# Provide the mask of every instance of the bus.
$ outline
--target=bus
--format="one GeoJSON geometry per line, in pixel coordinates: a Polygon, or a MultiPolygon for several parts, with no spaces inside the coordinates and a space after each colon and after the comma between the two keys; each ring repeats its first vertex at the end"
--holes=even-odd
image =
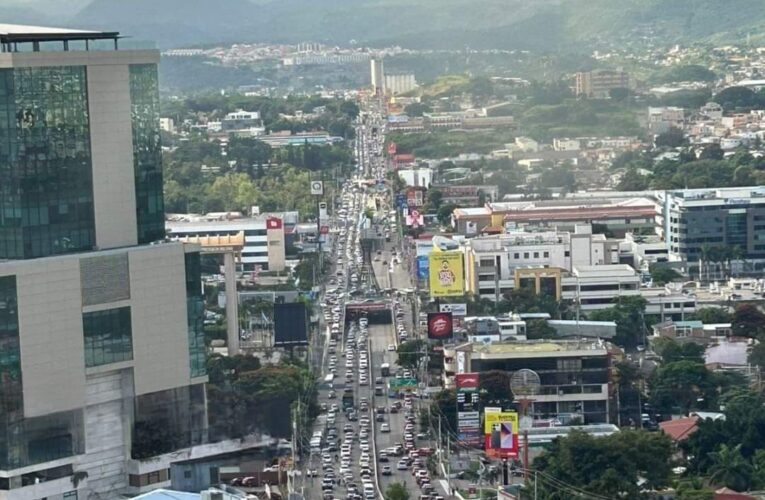
{"type": "Polygon", "coordinates": [[[389,363],[385,363],[381,364],[381,376],[386,377],[390,376],[390,367],[389,363]]]}
{"type": "Polygon", "coordinates": [[[343,411],[347,411],[354,408],[354,397],[353,392],[344,392],[342,398],[342,405],[343,411]]]}

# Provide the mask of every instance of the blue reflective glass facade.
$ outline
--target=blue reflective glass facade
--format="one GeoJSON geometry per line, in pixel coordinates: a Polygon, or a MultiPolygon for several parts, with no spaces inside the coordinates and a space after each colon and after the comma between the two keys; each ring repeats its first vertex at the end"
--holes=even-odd
{"type": "Polygon", "coordinates": [[[23,403],[22,382],[20,360],[20,346],[17,307],[17,301],[16,280],[14,276],[0,277],[0,466],[16,461],[13,455],[19,455],[13,451],[18,449],[18,431],[23,418],[23,403]]]}
{"type": "Polygon", "coordinates": [[[90,367],[124,361],[133,359],[131,311],[129,306],[113,309],[83,314],[84,347],[85,361],[86,366],[90,367]]]}
{"type": "Polygon", "coordinates": [[[131,113],[135,178],[136,205],[138,233],[138,243],[142,244],[163,239],[165,235],[164,218],[163,182],[159,117],[158,67],[153,64],[137,64],[130,66],[130,83],[131,113]]]}
{"type": "Polygon", "coordinates": [[[199,252],[185,253],[185,266],[187,309],[189,356],[191,376],[196,377],[206,375],[206,351],[204,329],[204,300],[201,285],[201,260],[199,252]]]}
{"type": "Polygon", "coordinates": [[[26,259],[93,249],[95,240],[92,185],[92,172],[86,70],[82,66],[0,69],[0,258],[26,259]]]}

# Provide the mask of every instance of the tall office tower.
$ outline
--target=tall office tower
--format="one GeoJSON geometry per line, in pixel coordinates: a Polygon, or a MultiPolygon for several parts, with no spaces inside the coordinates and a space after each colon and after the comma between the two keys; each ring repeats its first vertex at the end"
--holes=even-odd
{"type": "Polygon", "coordinates": [[[379,96],[385,94],[385,83],[383,59],[373,58],[370,61],[370,72],[372,89],[374,94],[379,96]]]}
{"type": "Polygon", "coordinates": [[[118,49],[119,34],[0,24],[0,499],[112,498],[169,484],[171,462],[188,455],[194,446],[208,442],[205,384],[206,378],[199,247],[165,241],[157,75],[158,51],[118,49]]]}

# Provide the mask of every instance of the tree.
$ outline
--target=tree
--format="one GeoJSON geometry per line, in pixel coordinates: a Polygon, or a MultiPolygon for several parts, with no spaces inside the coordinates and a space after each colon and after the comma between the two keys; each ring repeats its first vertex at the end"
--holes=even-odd
{"type": "Polygon", "coordinates": [[[717,307],[705,307],[696,310],[689,319],[694,319],[706,324],[731,323],[732,317],[730,313],[724,309],[717,307]]]}
{"type": "Polygon", "coordinates": [[[726,444],[721,444],[717,451],[711,454],[712,462],[709,472],[711,482],[720,486],[724,486],[739,492],[748,490],[752,477],[752,466],[743,456],[741,452],[741,444],[731,447],[726,444]]]}
{"type": "Polygon", "coordinates": [[[442,225],[449,225],[450,223],[452,214],[455,209],[460,207],[456,204],[452,203],[447,203],[440,206],[440,207],[437,211],[437,217],[439,221],[442,225]]]}
{"type": "MultiPolygon", "coordinates": [[[[534,468],[547,476],[594,494],[614,498],[640,498],[639,478],[646,479],[643,487],[660,489],[667,485],[671,474],[670,463],[672,445],[668,436],[658,433],[626,430],[606,437],[594,437],[580,431],[573,431],[564,438],[555,439],[546,452],[534,460],[534,468]]],[[[561,491],[557,485],[548,481],[539,481],[539,498],[559,500],[570,498],[570,493],[561,491]]]]}
{"type": "Polygon", "coordinates": [[[659,286],[662,286],[669,282],[680,280],[683,277],[677,271],[661,263],[657,263],[650,266],[650,273],[654,283],[659,286]]]}
{"type": "Polygon", "coordinates": [[[646,304],[646,300],[641,297],[621,297],[615,306],[608,309],[599,310],[588,313],[588,319],[595,321],[614,321],[617,325],[617,331],[613,341],[621,346],[632,347],[643,343],[643,339],[645,334],[645,322],[643,318],[646,304]]]}
{"type": "Polygon", "coordinates": [[[686,360],[700,363],[704,363],[704,354],[705,350],[704,346],[690,342],[681,344],[668,337],[660,337],[652,342],[655,352],[662,357],[663,364],[668,364],[677,361],[686,360]]]}
{"type": "Polygon", "coordinates": [[[405,484],[406,483],[400,482],[395,482],[397,483],[392,483],[386,488],[384,496],[386,500],[409,500],[410,496],[405,484]]]}
{"type": "Polygon", "coordinates": [[[426,344],[421,340],[412,340],[400,343],[397,350],[398,358],[398,364],[405,368],[415,368],[418,366],[420,358],[424,355],[424,351],[426,344]]]}
{"type": "Polygon", "coordinates": [[[638,172],[636,168],[629,168],[623,175],[619,181],[618,188],[621,191],[640,191],[649,188],[650,180],[649,176],[643,175],[638,172]]]}
{"type": "Polygon", "coordinates": [[[749,363],[758,367],[762,373],[765,369],[765,342],[760,341],[754,346],[749,354],[748,359],[749,363]]]}
{"type": "Polygon", "coordinates": [[[548,339],[558,337],[558,334],[554,327],[550,326],[546,320],[538,320],[530,320],[527,324],[526,333],[528,340],[543,339],[548,339]]]}
{"type": "Polygon", "coordinates": [[[430,189],[427,196],[429,208],[436,211],[440,208],[443,198],[443,194],[441,190],[435,189],[430,189]]]}
{"type": "Polygon", "coordinates": [[[765,330],[765,315],[755,304],[742,304],[737,306],[733,314],[732,323],[732,331],[734,335],[753,338],[761,336],[765,330]]]}
{"type": "Polygon", "coordinates": [[[252,205],[256,205],[259,195],[258,191],[248,175],[244,173],[230,173],[217,178],[209,188],[208,193],[209,205],[208,210],[213,211],[247,211],[252,205]]]}
{"type": "Polygon", "coordinates": [[[663,365],[657,371],[651,381],[651,392],[650,399],[655,408],[664,413],[669,413],[677,409],[681,412],[687,414],[690,410],[700,408],[707,408],[715,399],[714,391],[716,390],[711,372],[700,362],[689,360],[680,360],[663,365]]]}
{"type": "Polygon", "coordinates": [[[481,404],[485,406],[490,406],[507,407],[513,400],[513,396],[510,389],[510,373],[502,370],[488,370],[490,371],[480,372],[479,379],[479,389],[481,396],[481,404]]]}
{"type": "Polygon", "coordinates": [[[657,135],[654,142],[656,147],[662,147],[675,148],[683,146],[686,142],[683,130],[676,127],[670,127],[667,131],[657,135]]]}
{"type": "Polygon", "coordinates": [[[621,102],[625,100],[629,97],[630,93],[630,89],[623,87],[609,89],[609,96],[612,100],[617,102],[621,102]]]}
{"type": "Polygon", "coordinates": [[[709,144],[703,148],[699,156],[699,160],[722,160],[724,157],[724,152],[719,144],[709,144]]]}
{"type": "Polygon", "coordinates": [[[432,111],[431,107],[424,103],[414,103],[407,105],[404,109],[404,113],[410,117],[421,117],[424,113],[428,113],[432,111]]]}
{"type": "Polygon", "coordinates": [[[755,92],[748,88],[744,87],[732,86],[721,91],[713,97],[713,101],[721,105],[727,111],[731,111],[740,108],[746,109],[756,107],[760,105],[760,98],[755,92]]]}

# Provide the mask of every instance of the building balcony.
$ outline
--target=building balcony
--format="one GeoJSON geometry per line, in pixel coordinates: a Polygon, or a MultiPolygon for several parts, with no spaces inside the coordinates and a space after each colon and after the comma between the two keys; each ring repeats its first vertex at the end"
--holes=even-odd
{"type": "Polygon", "coordinates": [[[539,393],[533,397],[534,402],[549,402],[572,401],[594,401],[608,399],[608,384],[589,384],[585,385],[571,385],[549,386],[542,386],[539,393]]]}
{"type": "Polygon", "coordinates": [[[75,487],[72,480],[72,476],[68,476],[59,478],[5,491],[0,492],[0,498],[4,500],[34,500],[42,498],[60,498],[63,494],[74,491],[87,485],[87,479],[84,479],[79,482],[77,487],[75,487]]]}

